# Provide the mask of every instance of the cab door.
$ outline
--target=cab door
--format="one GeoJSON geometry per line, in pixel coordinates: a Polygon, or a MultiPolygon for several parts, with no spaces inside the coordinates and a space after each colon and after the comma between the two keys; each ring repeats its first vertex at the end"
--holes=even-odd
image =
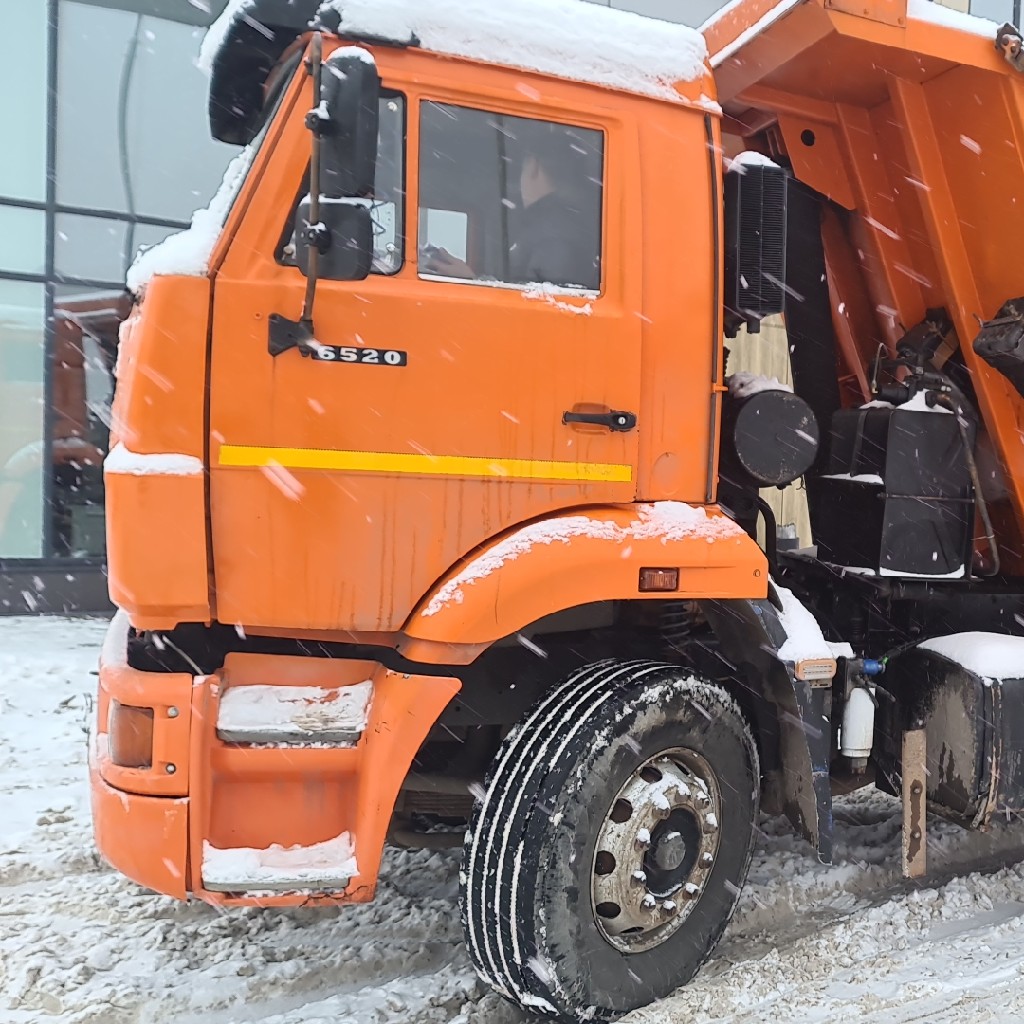
{"type": "MultiPolygon", "coordinates": [[[[525,104],[472,101],[455,87],[426,94],[408,83],[438,66],[430,57],[407,55],[397,58],[419,70],[405,81],[385,78],[374,211],[377,238],[373,274],[361,282],[319,281],[314,310],[318,355],[270,354],[267,329],[272,314],[298,319],[307,282],[282,247],[307,167],[310,140],[301,120],[312,95],[299,97],[258,182],[249,183],[246,208],[215,280],[210,397],[212,535],[218,620],[290,630],[397,631],[436,582],[478,545],[524,522],[576,507],[634,500],[640,429],[640,277],[621,262],[626,220],[640,217],[635,133],[624,123],[586,111],[594,91],[567,84],[563,101],[525,104]],[[533,121],[566,129],[591,180],[576,184],[589,198],[587,231],[595,276],[585,288],[513,278],[508,254],[523,202],[516,149],[519,131],[533,121]],[[469,277],[437,272],[431,257],[440,249],[465,263],[469,277]]],[[[476,68],[473,81],[504,83],[504,72],[476,68]]]]}

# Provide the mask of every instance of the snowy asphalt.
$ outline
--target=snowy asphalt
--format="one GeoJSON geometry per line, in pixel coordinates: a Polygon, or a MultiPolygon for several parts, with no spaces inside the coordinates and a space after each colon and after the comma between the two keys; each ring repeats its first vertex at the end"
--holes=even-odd
{"type": "MultiPolygon", "coordinates": [[[[222,1024],[260,1021],[269,1024],[515,1024],[529,1019],[484,991],[465,958],[458,915],[456,854],[390,852],[376,903],[340,910],[251,910],[223,912],[150,894],[102,865],[92,845],[85,771],[86,735],[102,621],[0,618],[0,1024],[59,1021],[63,1024],[222,1024]]],[[[938,881],[910,887],[899,879],[899,814],[896,802],[869,789],[837,802],[837,864],[821,867],[783,821],[766,820],[747,886],[726,939],[695,981],[668,1000],[630,1015],[637,1024],[776,1024],[912,1024],[1011,1024],[1024,1020],[1024,865],[1024,822],[1000,822],[987,834],[969,834],[932,819],[929,853],[938,881]]]]}

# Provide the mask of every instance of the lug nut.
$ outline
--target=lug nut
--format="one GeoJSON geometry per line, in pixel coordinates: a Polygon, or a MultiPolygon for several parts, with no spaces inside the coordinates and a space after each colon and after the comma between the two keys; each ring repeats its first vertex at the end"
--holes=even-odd
{"type": "Polygon", "coordinates": [[[641,907],[645,910],[651,911],[657,908],[657,901],[654,896],[648,893],[643,898],[641,902],[641,907]]]}
{"type": "Polygon", "coordinates": [[[701,856],[700,860],[703,867],[710,867],[714,862],[714,858],[713,854],[709,852],[704,852],[701,856]]]}
{"type": "Polygon", "coordinates": [[[638,849],[645,849],[649,847],[651,843],[651,836],[649,830],[645,828],[641,828],[637,833],[634,842],[638,849]]]}
{"type": "Polygon", "coordinates": [[[718,821],[717,816],[713,813],[709,813],[704,816],[704,831],[710,833],[718,830],[718,821]]]}
{"type": "Polygon", "coordinates": [[[663,902],[661,909],[667,913],[673,913],[677,908],[677,903],[673,900],[670,899],[663,902]]]}
{"type": "Polygon", "coordinates": [[[632,873],[631,880],[635,885],[645,885],[647,880],[647,874],[642,870],[637,870],[632,873]]]}

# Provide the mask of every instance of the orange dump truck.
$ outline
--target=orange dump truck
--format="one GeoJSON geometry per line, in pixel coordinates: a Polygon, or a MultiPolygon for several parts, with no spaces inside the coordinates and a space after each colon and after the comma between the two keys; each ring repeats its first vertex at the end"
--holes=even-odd
{"type": "Polygon", "coordinates": [[[344,905],[373,899],[384,846],[465,846],[461,878],[467,950],[483,978],[516,1003],[559,1020],[610,1020],[691,978],[723,933],[747,871],[759,810],[786,814],[823,861],[831,856],[833,790],[871,782],[904,798],[904,869],[925,870],[927,809],[980,828],[996,813],[1024,810],[1024,444],[1024,263],[1024,87],[1020,34],[916,0],[739,0],[701,33],[569,0],[416,4],[403,0],[240,0],[207,37],[212,134],[246,147],[191,230],[142,255],[128,280],[137,301],[121,332],[111,450],[105,462],[111,595],[121,609],[103,650],[91,771],[97,845],[113,866],[149,889],[224,906],[344,905]],[[727,339],[781,312],[789,337],[794,388],[726,370],[727,339]],[[815,547],[782,552],[763,489],[805,481],[815,547]]]}

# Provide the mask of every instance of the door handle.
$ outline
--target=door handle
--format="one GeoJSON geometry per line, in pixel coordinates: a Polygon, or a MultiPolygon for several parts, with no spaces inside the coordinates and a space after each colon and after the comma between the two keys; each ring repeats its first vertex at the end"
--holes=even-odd
{"type": "Polygon", "coordinates": [[[608,412],[600,413],[582,413],[567,411],[563,413],[562,422],[566,425],[575,423],[602,426],[614,432],[629,432],[637,426],[637,415],[631,412],[613,410],[608,412]]]}

